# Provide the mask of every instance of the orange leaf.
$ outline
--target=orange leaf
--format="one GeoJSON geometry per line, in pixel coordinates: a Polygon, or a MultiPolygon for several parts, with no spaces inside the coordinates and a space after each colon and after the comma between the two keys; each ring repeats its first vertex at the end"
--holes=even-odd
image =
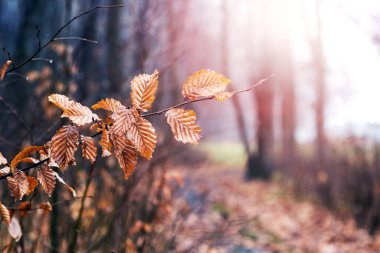
{"type": "Polygon", "coordinates": [[[216,72],[209,70],[200,70],[187,78],[183,85],[182,93],[184,97],[193,100],[200,96],[212,96],[219,92],[224,91],[226,87],[230,82],[230,80],[222,75],[216,72]]]}
{"type": "Polygon", "coordinates": [[[61,178],[57,172],[54,172],[55,177],[57,178],[59,182],[60,182],[72,193],[73,197],[77,197],[77,194],[75,190],[71,187],[61,178]]]}
{"type": "Polygon", "coordinates": [[[58,107],[62,110],[66,110],[71,102],[69,98],[66,96],[59,94],[53,94],[48,97],[48,101],[49,101],[58,107]]]}
{"type": "Polygon", "coordinates": [[[7,178],[8,186],[13,197],[21,200],[24,195],[29,191],[29,182],[27,177],[24,172],[23,172],[19,170],[15,170],[12,176],[8,177],[7,178]]]}
{"type": "Polygon", "coordinates": [[[196,113],[192,110],[185,110],[181,108],[176,109],[172,109],[166,112],[165,116],[166,116],[168,124],[169,124],[176,140],[184,143],[188,143],[197,144],[201,137],[201,128],[195,123],[196,119],[196,113]]]}
{"type": "Polygon", "coordinates": [[[51,157],[58,165],[63,172],[72,160],[73,160],[75,151],[77,150],[79,132],[76,126],[66,125],[61,128],[56,132],[51,141],[51,157]]]}
{"type": "Polygon", "coordinates": [[[83,125],[93,122],[95,120],[99,120],[99,117],[91,111],[88,107],[84,106],[77,102],[73,101],[71,101],[68,106],[64,111],[61,117],[65,117],[69,118],[72,122],[80,126],[83,125]]]}
{"type": "Polygon", "coordinates": [[[109,139],[109,134],[104,124],[102,126],[102,133],[101,140],[99,142],[102,148],[102,157],[110,156],[111,155],[111,151],[112,145],[109,139]]]}
{"type": "Polygon", "coordinates": [[[218,102],[222,102],[226,100],[227,99],[231,98],[233,95],[233,93],[231,92],[219,92],[214,95],[214,99],[218,102]]]}
{"type": "Polygon", "coordinates": [[[97,148],[95,142],[91,137],[85,136],[81,136],[81,141],[82,145],[81,146],[82,150],[82,154],[85,159],[89,160],[92,164],[95,162],[97,154],[97,148]]]}
{"type": "Polygon", "coordinates": [[[127,108],[121,104],[121,102],[111,98],[106,98],[104,99],[103,99],[98,102],[91,107],[93,110],[102,109],[110,111],[115,113],[119,111],[120,110],[124,110],[127,108]]]}
{"type": "Polygon", "coordinates": [[[50,202],[44,202],[46,203],[41,203],[39,206],[39,208],[45,211],[45,214],[47,214],[47,213],[52,211],[52,204],[51,206],[50,202]]]}
{"type": "Polygon", "coordinates": [[[156,69],[152,75],[145,74],[141,74],[135,77],[131,82],[131,92],[130,97],[131,95],[132,106],[137,109],[142,111],[146,111],[150,109],[155,99],[155,95],[158,85],[158,79],[159,73],[156,69]]]}
{"type": "Polygon", "coordinates": [[[35,188],[38,184],[38,182],[35,178],[28,176],[27,175],[28,185],[28,190],[25,194],[25,195],[29,195],[30,193],[34,192],[35,188]]]}
{"type": "Polygon", "coordinates": [[[31,205],[29,201],[22,201],[20,204],[18,210],[19,208],[19,211],[20,217],[24,217],[28,212],[29,211],[31,210],[31,205]]]}
{"type": "Polygon", "coordinates": [[[147,159],[151,159],[157,142],[157,136],[155,132],[155,130],[152,125],[149,121],[141,117],[137,117],[135,122],[131,127],[127,133],[127,137],[131,140],[132,140],[136,148],[139,152],[141,156],[147,159]]]}
{"type": "Polygon", "coordinates": [[[115,133],[117,135],[122,135],[127,133],[127,132],[131,127],[134,122],[135,124],[135,118],[134,114],[138,114],[136,110],[134,109],[126,109],[124,110],[120,110],[116,113],[112,114],[111,118],[115,121],[114,122],[111,128],[111,132],[115,133]]]}
{"type": "Polygon", "coordinates": [[[11,217],[10,212],[7,207],[0,202],[0,216],[4,222],[8,224],[9,226],[11,219],[11,217]]]}
{"type": "Polygon", "coordinates": [[[8,68],[12,63],[12,61],[11,60],[7,60],[2,66],[0,70],[0,81],[3,80],[4,77],[8,68]]]}
{"type": "Polygon", "coordinates": [[[16,155],[11,162],[10,168],[13,173],[18,164],[19,163],[25,158],[31,154],[43,149],[43,146],[28,146],[16,155]]]}
{"type": "Polygon", "coordinates": [[[49,196],[50,197],[53,192],[55,188],[56,182],[56,178],[54,174],[54,171],[46,164],[42,164],[40,168],[37,171],[37,178],[41,185],[43,189],[49,196]]]}
{"type": "Polygon", "coordinates": [[[126,135],[111,135],[113,144],[114,146],[114,152],[117,159],[121,168],[123,169],[125,179],[129,179],[128,178],[132,173],[137,163],[137,153],[135,148],[133,142],[126,137],[126,135]]]}

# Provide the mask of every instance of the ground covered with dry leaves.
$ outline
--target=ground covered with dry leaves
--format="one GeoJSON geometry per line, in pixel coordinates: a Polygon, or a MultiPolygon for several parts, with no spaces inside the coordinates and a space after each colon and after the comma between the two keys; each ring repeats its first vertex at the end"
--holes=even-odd
{"type": "Polygon", "coordinates": [[[351,252],[380,252],[380,236],[371,237],[363,230],[356,227],[351,219],[342,220],[338,218],[331,212],[308,201],[298,201],[287,191],[276,182],[246,182],[242,180],[243,171],[239,169],[203,165],[195,168],[182,168],[174,171],[183,176],[183,185],[175,195],[171,219],[167,219],[171,229],[166,228],[172,241],[175,252],[201,252],[215,253],[220,252],[249,253],[288,252],[338,253],[351,252]]]}

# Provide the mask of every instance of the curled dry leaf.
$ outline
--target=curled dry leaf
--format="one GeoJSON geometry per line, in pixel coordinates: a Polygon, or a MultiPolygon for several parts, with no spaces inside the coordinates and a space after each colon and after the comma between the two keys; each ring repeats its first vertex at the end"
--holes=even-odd
{"type": "Polygon", "coordinates": [[[97,154],[97,148],[95,142],[91,137],[82,135],[81,137],[81,141],[82,145],[81,146],[82,150],[82,154],[85,159],[89,160],[92,164],[95,162],[97,154]]]}
{"type": "Polygon", "coordinates": [[[76,126],[66,125],[59,129],[52,138],[50,150],[51,152],[50,156],[58,165],[61,170],[64,171],[70,162],[73,160],[75,151],[77,150],[79,132],[76,126]]]}
{"type": "Polygon", "coordinates": [[[112,145],[109,139],[109,134],[104,124],[102,126],[102,131],[101,140],[99,142],[102,148],[102,157],[106,157],[111,155],[111,151],[112,145]]]}
{"type": "Polygon", "coordinates": [[[22,235],[22,232],[20,224],[18,220],[15,216],[13,216],[9,225],[8,224],[8,229],[9,233],[13,239],[17,242],[21,239],[22,235]]]}
{"type": "Polygon", "coordinates": [[[59,94],[53,94],[48,97],[48,101],[52,103],[58,107],[62,110],[66,110],[71,102],[69,98],[66,96],[59,94]]]}
{"type": "Polygon", "coordinates": [[[155,95],[158,85],[158,79],[159,73],[156,69],[152,75],[145,74],[141,74],[135,77],[131,82],[131,92],[130,97],[131,95],[132,106],[137,109],[143,111],[148,111],[151,107],[155,99],[155,95]]]}
{"type": "Polygon", "coordinates": [[[0,165],[6,165],[7,163],[7,159],[5,158],[1,152],[0,153],[0,165]]]}
{"type": "Polygon", "coordinates": [[[61,178],[57,172],[54,172],[55,177],[57,178],[59,182],[60,182],[72,193],[73,197],[77,197],[77,194],[75,190],[71,187],[61,178]]]}
{"type": "Polygon", "coordinates": [[[66,117],[70,119],[73,123],[80,126],[83,125],[93,122],[95,120],[99,120],[99,117],[91,111],[88,107],[84,106],[77,102],[73,101],[71,101],[68,106],[63,112],[64,113],[60,116],[62,117],[66,117]]]}
{"type": "Polygon", "coordinates": [[[7,178],[8,186],[12,196],[17,199],[22,199],[22,198],[25,194],[29,192],[29,183],[28,178],[25,174],[25,173],[19,170],[15,170],[12,176],[8,177],[7,178]]]}
{"type": "Polygon", "coordinates": [[[123,169],[125,179],[129,179],[128,178],[132,173],[137,163],[137,153],[135,148],[133,142],[126,137],[126,135],[111,135],[111,137],[114,147],[114,152],[117,159],[121,168],[123,169]]]}
{"type": "Polygon", "coordinates": [[[30,193],[34,192],[35,188],[38,184],[38,182],[35,178],[28,176],[27,175],[28,185],[28,190],[25,194],[25,195],[29,195],[30,193]]]}
{"type": "Polygon", "coordinates": [[[200,96],[212,96],[216,94],[225,90],[226,86],[230,83],[229,79],[218,73],[210,70],[201,70],[188,77],[184,84],[183,83],[182,95],[186,98],[193,100],[200,96]]]}
{"type": "Polygon", "coordinates": [[[121,104],[121,102],[111,98],[106,98],[101,100],[92,106],[92,108],[93,110],[102,109],[112,112],[116,113],[117,112],[120,110],[124,110],[127,108],[121,104]]]}
{"type": "Polygon", "coordinates": [[[226,100],[227,99],[231,98],[233,95],[233,93],[231,92],[219,92],[214,95],[214,99],[218,102],[222,102],[226,100]]]}
{"type": "Polygon", "coordinates": [[[192,110],[185,110],[182,108],[178,108],[176,109],[172,109],[166,112],[165,116],[166,116],[168,124],[169,124],[176,140],[184,143],[188,143],[197,144],[201,137],[201,128],[195,123],[196,119],[196,113],[192,110]]]}
{"type": "Polygon", "coordinates": [[[137,117],[135,122],[131,127],[127,133],[127,136],[134,144],[141,156],[147,159],[151,159],[157,142],[157,136],[155,132],[155,130],[152,125],[149,121],[141,117],[137,117]]]}
{"type": "Polygon", "coordinates": [[[10,212],[7,207],[0,202],[0,216],[5,223],[9,225],[11,220],[11,216],[10,212]]]}
{"type": "Polygon", "coordinates": [[[11,60],[7,60],[2,66],[0,70],[0,81],[3,80],[4,77],[8,68],[12,63],[12,61],[11,60]]]}
{"type": "Polygon", "coordinates": [[[2,176],[10,173],[11,171],[9,167],[5,167],[1,169],[0,170],[0,176],[2,176]]]}
{"type": "Polygon", "coordinates": [[[114,121],[110,131],[114,133],[117,135],[122,135],[127,133],[127,132],[135,122],[135,118],[138,113],[135,109],[131,108],[133,109],[126,109],[120,110],[116,113],[112,114],[111,118],[114,121]]]}
{"type": "Polygon", "coordinates": [[[31,209],[31,203],[28,201],[22,201],[19,206],[19,209],[18,207],[20,217],[24,217],[31,209]]]}
{"type": "Polygon", "coordinates": [[[23,159],[32,154],[38,151],[43,149],[45,147],[41,146],[28,146],[16,155],[11,162],[10,168],[13,173],[18,164],[19,163],[23,161],[23,159]]]}
{"type": "Polygon", "coordinates": [[[51,206],[50,202],[43,202],[45,203],[41,203],[39,206],[40,209],[44,211],[45,215],[46,214],[52,211],[52,204],[51,206]]]}
{"type": "Polygon", "coordinates": [[[43,189],[49,196],[50,197],[53,192],[55,188],[56,182],[56,178],[53,170],[46,164],[42,164],[40,168],[37,171],[37,178],[41,185],[43,189]]]}

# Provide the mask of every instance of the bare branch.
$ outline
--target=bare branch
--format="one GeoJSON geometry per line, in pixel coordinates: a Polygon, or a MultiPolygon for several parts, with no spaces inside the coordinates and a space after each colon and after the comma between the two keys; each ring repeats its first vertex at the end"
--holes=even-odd
{"type": "MultiPolygon", "coordinates": [[[[77,19],[94,11],[98,9],[102,9],[117,8],[123,7],[123,5],[111,5],[107,6],[103,5],[99,5],[76,16],[71,19],[67,22],[60,28],[57,31],[46,43],[42,44],[41,44],[39,40],[39,46],[37,50],[27,59],[23,62],[17,65],[13,65],[12,68],[8,69],[6,73],[7,74],[16,70],[22,67],[33,60],[41,51],[54,41],[63,30],[68,27],[71,23],[77,19]]],[[[38,33],[37,36],[39,36],[38,33]]]]}
{"type": "MultiPolygon", "coordinates": [[[[214,94],[213,96],[210,96],[194,100],[190,101],[186,101],[173,106],[169,107],[165,109],[150,113],[142,115],[142,117],[147,117],[157,115],[159,115],[165,112],[182,106],[207,100],[211,100],[215,98],[214,94]]],[[[232,92],[232,96],[238,94],[245,92],[247,92],[258,86],[263,84],[264,82],[273,77],[273,75],[261,80],[255,84],[245,89],[237,91],[232,92]]]]}
{"type": "Polygon", "coordinates": [[[58,37],[54,39],[54,41],[65,40],[78,40],[87,42],[91,43],[98,44],[98,41],[94,40],[86,39],[87,38],[72,36],[74,37],[58,37]]]}

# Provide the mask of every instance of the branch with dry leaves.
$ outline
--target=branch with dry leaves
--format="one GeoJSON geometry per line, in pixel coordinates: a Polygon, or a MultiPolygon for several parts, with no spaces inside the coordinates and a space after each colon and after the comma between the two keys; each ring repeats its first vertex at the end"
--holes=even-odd
{"type": "MultiPolygon", "coordinates": [[[[49,96],[49,101],[62,110],[62,117],[67,119],[70,124],[62,126],[54,135],[49,142],[41,146],[29,146],[16,155],[9,164],[6,158],[0,155],[0,180],[6,179],[12,196],[16,199],[20,199],[35,191],[37,184],[41,185],[43,190],[50,196],[55,188],[56,180],[60,181],[76,197],[76,191],[66,183],[55,170],[63,172],[71,165],[75,164],[75,153],[80,145],[83,157],[93,165],[98,155],[98,148],[94,137],[102,135],[98,143],[101,148],[102,157],[114,155],[126,179],[133,173],[139,157],[150,160],[153,156],[157,141],[157,136],[154,127],[146,118],[151,116],[164,114],[176,140],[185,143],[198,144],[201,138],[201,128],[196,123],[196,114],[194,110],[183,109],[186,105],[212,99],[221,102],[237,94],[249,91],[266,81],[269,77],[243,90],[229,92],[224,90],[231,81],[222,75],[210,70],[201,70],[188,77],[183,84],[182,94],[186,101],[156,112],[147,113],[151,108],[155,100],[158,87],[159,72],[155,70],[152,74],[140,74],[131,81],[130,106],[126,106],[112,98],[106,98],[99,101],[90,108],[70,99],[64,95],[56,94],[49,96]],[[90,124],[89,130],[95,132],[89,136],[82,135],[78,128],[90,124]],[[33,168],[38,168],[36,178],[26,175],[24,172],[33,168]],[[106,116],[102,118],[92,110],[100,110],[106,111],[106,116]],[[18,168],[20,163],[32,163],[28,167],[20,169],[18,168]]],[[[7,217],[6,208],[0,212],[2,216],[7,217]]]]}

